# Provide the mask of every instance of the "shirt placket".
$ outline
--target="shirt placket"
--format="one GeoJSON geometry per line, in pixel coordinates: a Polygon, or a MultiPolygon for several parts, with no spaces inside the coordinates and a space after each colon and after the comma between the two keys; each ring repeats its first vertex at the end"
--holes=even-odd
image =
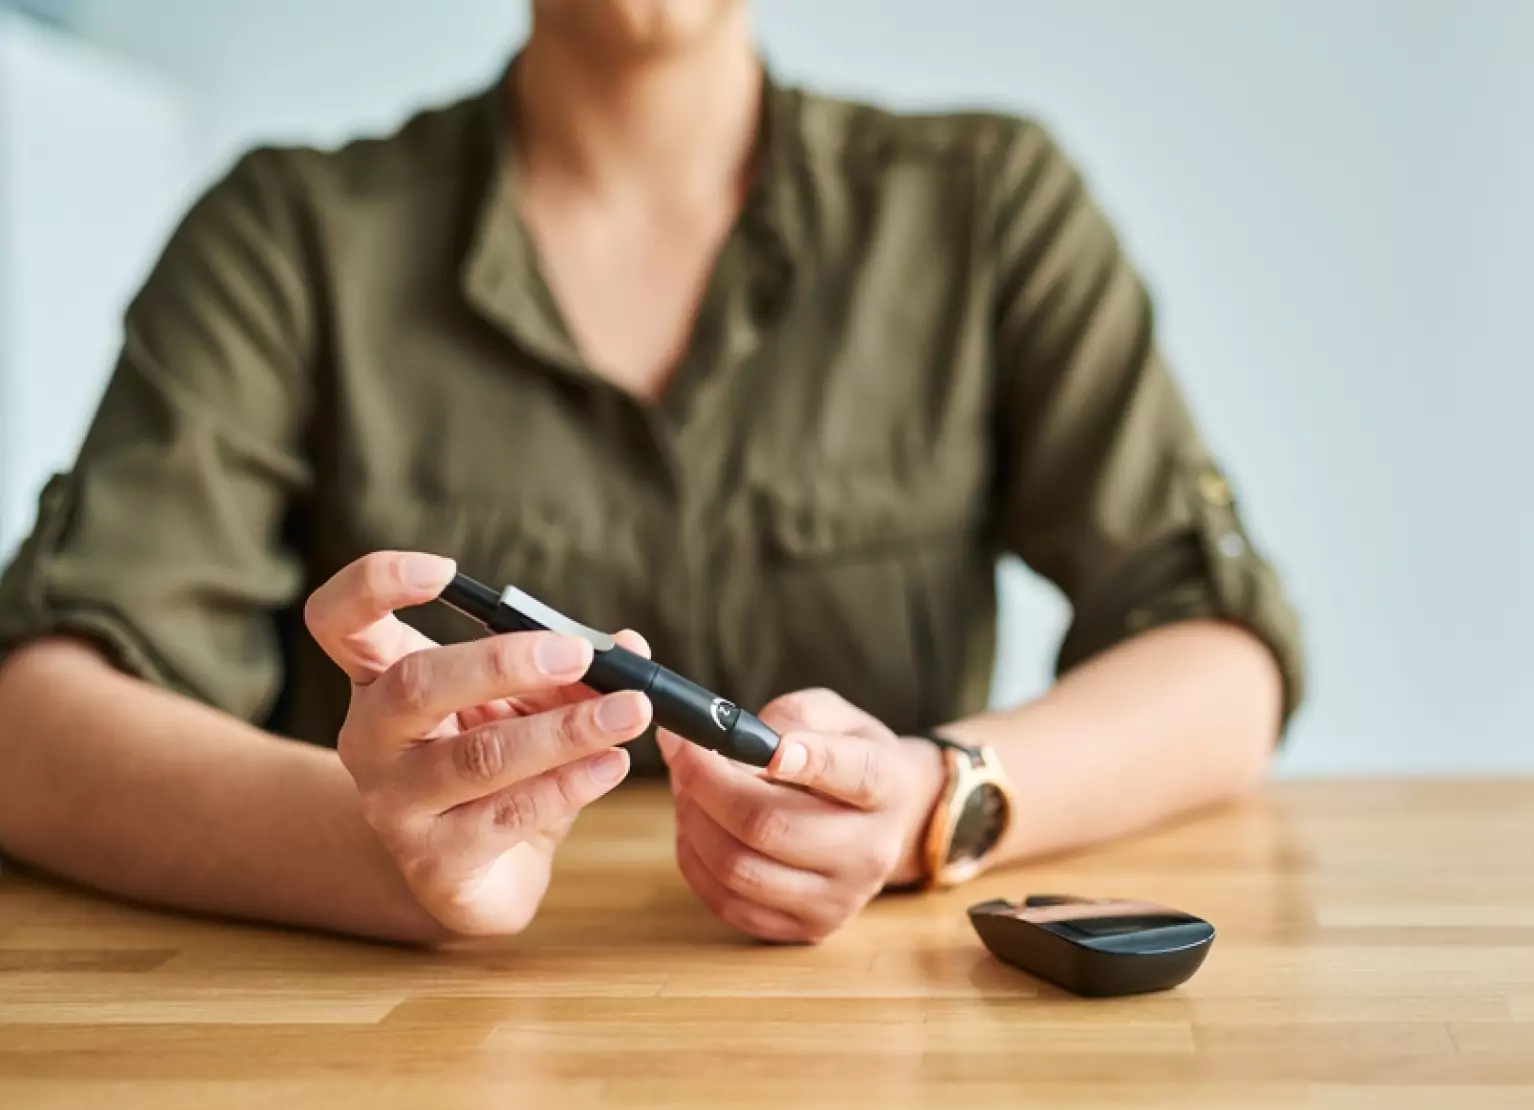
{"type": "Polygon", "coordinates": [[[699,315],[693,341],[663,401],[653,411],[658,438],[670,458],[676,496],[676,591],[686,617],[686,637],[693,657],[686,662],[699,682],[720,683],[731,669],[729,657],[739,650],[725,641],[730,631],[721,619],[721,576],[741,572],[750,562],[740,547],[753,534],[746,519],[745,448],[754,433],[752,396],[771,372],[771,343],[787,300],[790,273],[785,255],[749,210],[722,252],[699,315]]]}

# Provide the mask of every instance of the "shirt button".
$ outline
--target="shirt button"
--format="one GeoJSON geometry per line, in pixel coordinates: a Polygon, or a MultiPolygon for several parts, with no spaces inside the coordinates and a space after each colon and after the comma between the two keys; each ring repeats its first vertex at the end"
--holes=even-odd
{"type": "Polygon", "coordinates": [[[762,282],[752,287],[748,295],[748,307],[752,319],[756,324],[764,325],[772,321],[781,306],[783,291],[778,282],[765,278],[762,282]]]}
{"type": "Polygon", "coordinates": [[[1234,532],[1227,532],[1218,539],[1218,547],[1221,553],[1229,558],[1237,558],[1246,551],[1246,543],[1240,535],[1234,532]]]}
{"type": "Polygon", "coordinates": [[[1200,496],[1207,502],[1214,505],[1223,507],[1231,505],[1233,500],[1229,483],[1219,474],[1211,471],[1201,475],[1198,482],[1200,496]]]}

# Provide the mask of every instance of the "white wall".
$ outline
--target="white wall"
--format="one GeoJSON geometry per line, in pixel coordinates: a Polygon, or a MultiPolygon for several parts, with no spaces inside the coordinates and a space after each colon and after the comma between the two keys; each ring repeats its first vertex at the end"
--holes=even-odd
{"type": "MultiPolygon", "coordinates": [[[[1213,441],[1233,472],[1258,537],[1277,559],[1306,615],[1312,658],[1312,701],[1294,730],[1283,766],[1288,773],[1534,770],[1534,586],[1534,527],[1526,485],[1534,470],[1527,425],[1534,406],[1534,205],[1534,3],[1516,0],[1086,0],[1065,4],[1029,0],[759,0],[758,21],[768,54],[783,75],[900,104],[980,104],[1042,114],[1082,162],[1160,296],[1165,341],[1213,441]]],[[[358,129],[389,126],[420,101],[455,95],[489,78],[526,26],[521,0],[340,0],[213,4],[203,0],[76,0],[88,33],[172,75],[192,90],[201,129],[197,180],[258,138],[336,140],[358,129]]],[[[1039,688],[1064,615],[1052,594],[1013,568],[1005,573],[1007,630],[996,693],[1005,700],[1039,688]]]]}
{"type": "Polygon", "coordinates": [[[0,559],[32,525],[37,490],[52,472],[66,467],[77,450],[120,342],[120,309],[142,278],[175,218],[188,173],[188,138],[179,95],[164,77],[127,63],[124,59],[0,9],[0,559]]]}

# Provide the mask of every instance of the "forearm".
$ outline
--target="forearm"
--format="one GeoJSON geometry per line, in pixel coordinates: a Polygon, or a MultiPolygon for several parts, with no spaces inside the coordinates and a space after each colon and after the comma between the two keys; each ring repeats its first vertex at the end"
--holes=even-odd
{"type": "Polygon", "coordinates": [[[1001,758],[1018,794],[1018,818],[1000,849],[999,865],[1104,841],[1239,794],[1261,781],[1274,749],[1281,720],[1281,678],[1271,655],[1257,639],[1236,627],[1201,621],[1168,626],[1123,643],[1068,673],[1042,698],[1017,708],[983,714],[945,727],[943,733],[968,743],[991,745],[1001,758]]]}
{"type": "Polygon", "coordinates": [[[83,645],[60,641],[37,644],[17,653],[0,671],[0,853],[93,887],[136,900],[204,912],[408,942],[438,939],[438,929],[409,893],[396,868],[359,812],[355,788],[333,752],[273,736],[196,703],[159,691],[118,672],[83,645]]]}

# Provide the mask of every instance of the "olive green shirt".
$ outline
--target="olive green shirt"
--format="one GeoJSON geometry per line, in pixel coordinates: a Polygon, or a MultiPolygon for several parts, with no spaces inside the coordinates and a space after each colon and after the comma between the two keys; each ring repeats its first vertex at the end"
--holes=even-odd
{"type": "MultiPolygon", "coordinates": [[[[1283,668],[1286,719],[1301,699],[1303,664],[1295,612],[1251,538],[1158,350],[1148,295],[1074,166],[1038,122],[996,114],[903,115],[768,82],[756,185],[717,261],[685,356],[661,401],[643,402],[595,375],[572,343],[517,213],[514,119],[501,85],[413,116],[394,133],[332,149],[263,147],[245,155],[189,209],[126,315],[123,349],[76,463],[45,487],[36,524],[0,584],[0,652],[44,632],[92,636],[127,671],[288,736],[330,745],[346,713],[350,686],[302,626],[305,595],[350,560],[378,548],[437,552],[487,584],[513,583],[590,626],[641,630],[662,662],[752,709],[795,688],[827,686],[907,735],[984,708],[993,667],[996,559],[1009,551],[1061,589],[1073,616],[1057,660],[1062,671],[1141,631],[1189,617],[1227,618],[1263,638],[1283,668]]],[[[402,615],[439,642],[478,634],[463,618],[435,604],[402,615]]],[[[656,765],[648,736],[634,746],[640,767],[656,765]]]]}

